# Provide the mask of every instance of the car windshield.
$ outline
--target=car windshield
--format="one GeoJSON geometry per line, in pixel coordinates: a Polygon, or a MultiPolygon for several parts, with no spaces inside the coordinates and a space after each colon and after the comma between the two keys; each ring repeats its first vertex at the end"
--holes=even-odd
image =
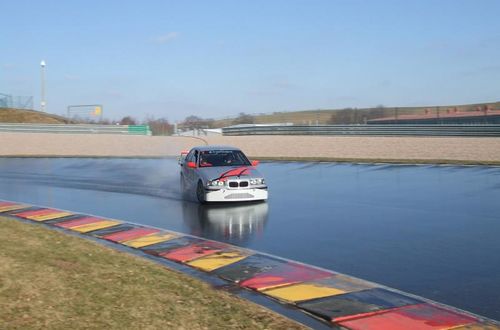
{"type": "Polygon", "coordinates": [[[199,159],[199,167],[209,167],[232,166],[246,166],[251,164],[245,155],[241,151],[237,150],[210,150],[206,151],[201,151],[199,159]]]}

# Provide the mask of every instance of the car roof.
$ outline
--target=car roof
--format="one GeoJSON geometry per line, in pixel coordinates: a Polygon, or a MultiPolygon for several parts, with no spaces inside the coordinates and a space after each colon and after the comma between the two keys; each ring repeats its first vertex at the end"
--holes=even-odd
{"type": "Polygon", "coordinates": [[[236,150],[240,151],[240,149],[239,148],[227,145],[207,145],[205,146],[199,146],[192,148],[195,149],[196,149],[200,151],[205,151],[224,150],[236,150]]]}

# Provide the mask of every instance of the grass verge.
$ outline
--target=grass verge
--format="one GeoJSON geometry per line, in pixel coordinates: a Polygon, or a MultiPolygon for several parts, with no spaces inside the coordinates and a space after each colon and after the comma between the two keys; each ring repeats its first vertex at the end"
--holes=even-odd
{"type": "Polygon", "coordinates": [[[36,328],[65,329],[71,328],[100,329],[108,328],[173,329],[284,329],[304,329],[303,326],[252,303],[213,288],[202,282],[138,257],[114,250],[90,241],[38,226],[0,217],[0,314],[0,322],[2,329],[32,329],[36,328]]]}

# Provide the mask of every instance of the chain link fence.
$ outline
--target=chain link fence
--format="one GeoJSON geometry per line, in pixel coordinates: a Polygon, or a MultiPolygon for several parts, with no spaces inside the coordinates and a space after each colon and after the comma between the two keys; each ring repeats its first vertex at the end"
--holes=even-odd
{"type": "Polygon", "coordinates": [[[0,93],[0,108],[5,108],[28,109],[33,109],[33,96],[16,96],[8,94],[0,93]]]}

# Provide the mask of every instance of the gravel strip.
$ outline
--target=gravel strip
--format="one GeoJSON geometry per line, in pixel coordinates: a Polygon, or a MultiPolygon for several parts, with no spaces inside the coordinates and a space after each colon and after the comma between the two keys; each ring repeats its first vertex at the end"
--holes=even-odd
{"type": "Polygon", "coordinates": [[[376,137],[300,136],[213,136],[197,138],[189,137],[174,137],[84,134],[17,133],[16,133],[0,133],[0,156],[21,157],[35,156],[40,157],[155,157],[176,156],[181,151],[196,145],[211,144],[227,144],[240,147],[252,158],[313,160],[413,162],[446,163],[500,164],[500,138],[450,137],[376,137]]]}

